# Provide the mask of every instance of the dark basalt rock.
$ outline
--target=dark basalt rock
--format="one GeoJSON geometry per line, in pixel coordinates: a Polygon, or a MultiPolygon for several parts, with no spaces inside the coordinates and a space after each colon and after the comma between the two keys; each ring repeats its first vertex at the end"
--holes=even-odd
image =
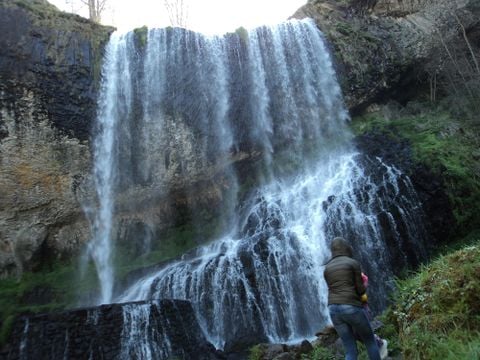
{"type": "Polygon", "coordinates": [[[9,342],[0,354],[0,358],[6,360],[23,358],[34,359],[127,359],[142,358],[141,354],[152,353],[152,359],[179,359],[206,360],[223,359],[224,355],[207,342],[199,326],[190,303],[182,300],[160,300],[156,301],[104,305],[94,308],[86,308],[63,312],[21,317],[15,322],[9,342]]]}
{"type": "MultiPolygon", "coordinates": [[[[16,100],[15,89],[27,88],[42,102],[53,125],[64,133],[82,140],[88,140],[96,111],[96,101],[100,70],[100,63],[103,53],[103,47],[113,29],[90,22],[75,15],[61,13],[49,4],[38,0],[22,6],[22,2],[7,1],[0,6],[0,84],[0,89],[11,95],[9,99],[4,97],[4,101],[10,102],[12,107],[16,100]]],[[[0,120],[0,139],[3,133],[0,120]]]]}

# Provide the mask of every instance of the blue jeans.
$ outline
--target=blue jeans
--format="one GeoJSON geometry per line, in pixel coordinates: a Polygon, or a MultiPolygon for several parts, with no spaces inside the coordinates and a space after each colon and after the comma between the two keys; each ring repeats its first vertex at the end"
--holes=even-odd
{"type": "Polygon", "coordinates": [[[346,353],[346,360],[357,360],[358,352],[354,332],[360,337],[361,341],[365,344],[367,351],[370,360],[380,360],[379,350],[375,340],[374,334],[369,321],[362,307],[343,304],[331,304],[328,307],[333,324],[343,343],[346,353]]]}

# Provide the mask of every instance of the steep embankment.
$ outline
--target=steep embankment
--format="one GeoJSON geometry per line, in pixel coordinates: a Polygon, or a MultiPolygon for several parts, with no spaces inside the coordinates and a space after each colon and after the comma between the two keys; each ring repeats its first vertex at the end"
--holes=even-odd
{"type": "MultiPolygon", "coordinates": [[[[96,90],[103,47],[112,29],[95,25],[79,17],[58,12],[43,1],[12,0],[0,6],[0,80],[0,137],[1,159],[0,180],[0,276],[16,275],[26,270],[35,270],[54,259],[74,255],[89,236],[89,229],[81,207],[81,197],[90,197],[92,190],[87,178],[91,168],[90,131],[95,114],[96,90]]],[[[403,101],[426,93],[433,102],[442,94],[436,92],[436,71],[443,64],[431,62],[442,48],[448,56],[453,43],[478,31],[479,7],[475,1],[453,1],[377,2],[367,9],[353,1],[311,1],[294,16],[313,17],[331,43],[347,104],[354,113],[361,113],[368,105],[392,98],[403,101]],[[414,85],[418,78],[420,86],[414,85]]],[[[437,113],[390,116],[384,112],[363,121],[354,118],[358,131],[357,144],[371,155],[380,156],[410,175],[423,202],[434,238],[442,240],[447,239],[453,226],[450,209],[452,203],[457,225],[467,228],[477,227],[476,207],[478,203],[476,138],[468,135],[476,130],[455,118],[437,113]]],[[[193,173],[188,166],[182,167],[181,158],[189,148],[188,162],[196,165],[196,148],[183,145],[199,145],[189,124],[183,124],[176,145],[179,153],[164,156],[158,151],[156,160],[173,170],[170,178],[177,203],[166,205],[173,208],[182,202],[189,205],[199,198],[209,201],[221,198],[221,189],[230,186],[214,175],[219,169],[214,166],[193,173]]],[[[63,306],[72,300],[73,286],[69,278],[75,270],[62,268],[45,276],[27,274],[20,284],[9,280],[2,283],[2,319],[11,311],[38,310],[23,306],[37,304],[44,310],[51,306],[63,306]]],[[[150,210],[137,188],[125,196],[123,203],[130,204],[132,199],[146,207],[122,215],[129,222],[121,236],[128,245],[137,246],[132,240],[137,232],[146,232],[144,224],[135,217],[143,219],[150,210]]],[[[163,238],[172,246],[161,251],[171,257],[185,249],[181,242],[194,246],[191,230],[191,215],[187,213],[175,214],[179,231],[163,238]]],[[[238,158],[229,160],[248,163],[253,152],[238,151],[238,158]]],[[[207,212],[204,222],[211,222],[213,215],[207,212]]],[[[471,51],[464,40],[463,53],[471,51]]],[[[176,134],[178,130],[171,125],[169,131],[176,134]]],[[[477,51],[478,41],[471,44],[477,51]]],[[[247,186],[244,176],[240,185],[247,186]]],[[[9,324],[1,322],[7,331],[9,324]]],[[[136,37],[146,36],[140,31],[136,37]]]]}

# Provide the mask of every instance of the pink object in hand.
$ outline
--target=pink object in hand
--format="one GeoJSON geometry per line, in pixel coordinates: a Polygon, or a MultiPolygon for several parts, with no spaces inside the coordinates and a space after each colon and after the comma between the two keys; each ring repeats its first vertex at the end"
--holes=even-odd
{"type": "Polygon", "coordinates": [[[367,287],[368,285],[368,276],[362,272],[361,274],[364,286],[367,287]]]}

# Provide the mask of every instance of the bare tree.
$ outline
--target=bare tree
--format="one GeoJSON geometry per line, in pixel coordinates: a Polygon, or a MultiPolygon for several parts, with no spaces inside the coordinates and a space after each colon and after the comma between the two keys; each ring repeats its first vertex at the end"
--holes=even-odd
{"type": "Polygon", "coordinates": [[[188,13],[188,6],[186,0],[164,0],[164,5],[167,11],[171,25],[174,27],[180,27],[185,28],[187,27],[188,13]]]}
{"type": "Polygon", "coordinates": [[[65,0],[66,4],[71,7],[71,13],[78,13],[85,6],[87,6],[90,20],[95,22],[100,23],[102,14],[106,8],[106,3],[107,5],[108,0],[65,0]]]}
{"type": "Polygon", "coordinates": [[[101,19],[101,15],[105,9],[106,4],[108,0],[81,0],[82,2],[88,6],[89,12],[89,19],[95,22],[100,23],[101,19]]]}

